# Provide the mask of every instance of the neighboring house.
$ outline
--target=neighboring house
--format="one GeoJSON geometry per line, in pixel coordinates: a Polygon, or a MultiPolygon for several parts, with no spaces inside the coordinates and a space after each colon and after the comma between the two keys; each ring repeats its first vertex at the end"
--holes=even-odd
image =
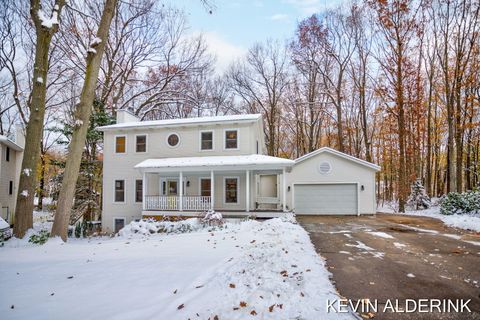
{"type": "Polygon", "coordinates": [[[16,198],[18,193],[18,186],[23,155],[23,151],[24,139],[20,129],[17,129],[16,139],[14,140],[0,134],[0,210],[1,208],[0,214],[3,219],[12,225],[14,221],[14,215],[16,202],[16,198]]]}
{"type": "Polygon", "coordinates": [[[294,211],[298,214],[358,214],[375,212],[375,172],[379,170],[378,166],[328,148],[323,148],[295,160],[266,156],[262,116],[257,114],[149,121],[141,121],[126,111],[120,110],[117,114],[117,124],[98,128],[104,132],[103,202],[102,225],[103,231],[117,231],[132,220],[149,217],[160,217],[166,215],[193,216],[210,209],[218,210],[225,215],[240,216],[274,217],[285,211],[294,211]]]}

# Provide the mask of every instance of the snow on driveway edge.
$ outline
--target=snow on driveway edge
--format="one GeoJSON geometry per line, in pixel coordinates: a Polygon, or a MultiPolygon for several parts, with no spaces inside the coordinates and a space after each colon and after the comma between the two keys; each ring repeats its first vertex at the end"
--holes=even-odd
{"type": "Polygon", "coordinates": [[[379,207],[378,206],[377,211],[381,213],[389,213],[409,215],[416,216],[423,216],[438,219],[442,221],[446,225],[450,227],[458,228],[467,230],[471,230],[476,232],[480,232],[480,215],[478,214],[473,215],[467,214],[462,214],[444,215],[440,213],[440,206],[435,206],[424,210],[412,211],[408,210],[404,213],[395,212],[392,208],[387,206],[379,207]]]}

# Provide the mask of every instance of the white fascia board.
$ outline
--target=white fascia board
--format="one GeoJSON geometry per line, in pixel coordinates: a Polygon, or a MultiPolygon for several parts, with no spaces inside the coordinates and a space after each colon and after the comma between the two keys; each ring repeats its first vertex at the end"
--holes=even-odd
{"type": "Polygon", "coordinates": [[[367,167],[376,171],[380,171],[381,167],[377,165],[361,159],[352,156],[328,147],[323,147],[319,149],[304,155],[303,156],[296,159],[295,158],[295,163],[297,164],[312,157],[325,152],[338,156],[345,159],[359,164],[367,167]]]}

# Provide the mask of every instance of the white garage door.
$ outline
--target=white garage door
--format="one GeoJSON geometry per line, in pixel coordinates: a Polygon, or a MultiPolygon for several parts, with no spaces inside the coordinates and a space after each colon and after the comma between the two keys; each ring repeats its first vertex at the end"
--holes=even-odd
{"type": "Polygon", "coordinates": [[[302,184],[294,186],[294,206],[296,214],[357,214],[357,184],[302,184]]]}

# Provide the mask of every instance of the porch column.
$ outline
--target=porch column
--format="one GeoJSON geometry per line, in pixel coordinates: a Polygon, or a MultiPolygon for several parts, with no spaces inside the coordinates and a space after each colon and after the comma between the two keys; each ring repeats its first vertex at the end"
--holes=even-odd
{"type": "Polygon", "coordinates": [[[250,202],[250,171],[248,170],[246,170],[246,212],[249,212],[250,202]]]}
{"type": "Polygon", "coordinates": [[[183,211],[183,173],[184,172],[180,171],[179,176],[179,211],[183,211]]]}
{"type": "Polygon", "coordinates": [[[283,193],[282,198],[283,208],[283,212],[286,212],[286,201],[287,195],[286,176],[286,170],[287,169],[283,168],[282,175],[282,185],[283,193]]]}
{"type": "Polygon", "coordinates": [[[215,171],[211,170],[210,175],[210,182],[211,186],[210,190],[211,198],[210,209],[213,210],[214,210],[214,172],[215,171]]]}
{"type": "Polygon", "coordinates": [[[143,172],[142,183],[142,210],[146,210],[146,189],[147,187],[146,174],[147,173],[143,172]]]}

